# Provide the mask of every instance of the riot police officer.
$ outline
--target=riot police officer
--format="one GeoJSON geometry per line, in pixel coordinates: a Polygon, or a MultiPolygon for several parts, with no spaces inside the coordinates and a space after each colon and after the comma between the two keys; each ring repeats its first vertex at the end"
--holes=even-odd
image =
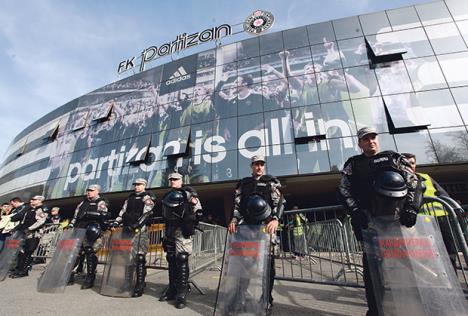
{"type": "Polygon", "coordinates": [[[166,258],[169,266],[169,285],[160,297],[160,301],[164,301],[176,299],[176,308],[180,309],[186,307],[186,297],[188,290],[189,266],[188,262],[189,256],[192,252],[192,238],[197,224],[202,215],[202,207],[197,193],[192,187],[183,185],[182,175],[176,172],[169,174],[168,178],[171,191],[165,194],[162,200],[163,217],[165,221],[165,234],[163,242],[164,249],[167,254],[166,258]]]}
{"type": "MultiPolygon", "coordinates": [[[[85,253],[87,273],[81,289],[93,288],[96,274],[96,270],[98,259],[95,252],[102,246],[102,240],[101,236],[104,225],[103,221],[109,218],[110,214],[108,211],[108,201],[104,198],[100,196],[101,187],[97,184],[89,185],[86,191],[86,197],[83,201],[79,203],[75,211],[74,216],[67,228],[82,228],[86,229],[86,236],[83,242],[83,248],[85,253]]],[[[71,277],[73,280],[73,275],[71,277]]]]}
{"type": "MultiPolygon", "coordinates": [[[[272,235],[272,242],[276,244],[276,233],[282,214],[284,207],[284,200],[280,190],[281,186],[280,182],[276,177],[269,175],[265,175],[265,158],[262,156],[253,156],[251,162],[252,176],[244,178],[238,182],[235,192],[234,208],[233,217],[228,227],[229,233],[236,233],[236,225],[249,224],[253,225],[260,224],[266,224],[266,229],[268,233],[272,235]]],[[[273,304],[272,292],[275,273],[275,268],[274,257],[272,253],[270,262],[269,271],[270,278],[268,292],[268,304],[267,308],[270,313],[273,304]]]]}
{"type": "MultiPolygon", "coordinates": [[[[409,169],[409,163],[401,154],[391,151],[380,152],[377,132],[374,128],[364,127],[357,132],[358,144],[362,151],[361,155],[353,156],[347,160],[342,171],[342,177],[339,186],[340,198],[351,218],[351,223],[355,234],[358,241],[362,241],[362,229],[368,228],[369,218],[380,214],[375,214],[376,187],[384,183],[398,184],[398,179],[403,179],[403,183],[407,188],[401,210],[398,214],[401,224],[410,227],[415,225],[418,212],[418,207],[414,201],[417,179],[409,169]]],[[[367,253],[363,253],[363,272],[368,308],[367,315],[378,315],[376,299],[372,287],[369,271],[367,253]]]]}
{"type": "Polygon", "coordinates": [[[146,265],[146,254],[148,250],[148,245],[149,241],[147,223],[153,213],[155,197],[152,193],[146,191],[147,180],[139,178],[134,181],[134,192],[132,192],[124,203],[118,216],[111,226],[116,227],[123,224],[125,230],[131,230],[135,233],[132,240],[132,257],[134,258],[136,265],[136,282],[133,294],[134,297],[138,297],[142,295],[145,287],[146,265]]]}
{"type": "Polygon", "coordinates": [[[11,217],[11,221],[14,222],[19,221],[19,225],[15,227],[15,230],[22,230],[25,234],[25,240],[23,248],[19,253],[16,271],[10,276],[13,278],[18,278],[28,276],[28,272],[29,266],[32,262],[32,255],[39,243],[39,241],[42,235],[42,227],[45,223],[47,218],[46,207],[43,205],[44,197],[38,195],[31,198],[29,205],[22,207],[24,204],[20,205],[22,210],[11,217]]]}

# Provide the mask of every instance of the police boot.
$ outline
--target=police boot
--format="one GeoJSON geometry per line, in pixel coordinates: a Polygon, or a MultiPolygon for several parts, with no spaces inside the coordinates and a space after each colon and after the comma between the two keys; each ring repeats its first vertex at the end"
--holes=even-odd
{"type": "Polygon", "coordinates": [[[176,260],[177,258],[177,282],[176,286],[177,290],[176,299],[176,308],[180,309],[185,308],[186,304],[186,298],[188,291],[189,268],[188,261],[188,253],[185,252],[177,254],[176,260]]]}
{"type": "Polygon", "coordinates": [[[164,291],[158,300],[163,301],[167,301],[171,300],[175,298],[177,292],[176,288],[177,276],[177,266],[175,254],[171,253],[168,253],[166,257],[168,264],[169,285],[168,286],[164,291]]]}
{"type": "Polygon", "coordinates": [[[84,281],[81,287],[81,289],[88,289],[93,287],[94,285],[95,278],[96,274],[97,261],[97,257],[94,252],[92,248],[87,248],[86,251],[86,259],[87,273],[84,281]]]}
{"type": "Polygon", "coordinates": [[[67,285],[67,286],[70,285],[74,285],[75,281],[75,272],[72,271],[68,280],[67,285]]]}
{"type": "Polygon", "coordinates": [[[80,252],[77,261],[78,259],[78,264],[76,269],[76,273],[78,274],[82,274],[83,272],[85,258],[85,254],[81,252],[80,252]]]}
{"type": "Polygon", "coordinates": [[[145,286],[146,266],[145,267],[146,262],[145,257],[142,253],[137,255],[136,270],[136,283],[133,295],[133,297],[139,297],[143,294],[145,286]]]}
{"type": "Polygon", "coordinates": [[[28,272],[30,264],[32,263],[32,259],[31,255],[22,254],[18,261],[18,271],[10,277],[13,278],[19,278],[28,276],[28,272]]]}

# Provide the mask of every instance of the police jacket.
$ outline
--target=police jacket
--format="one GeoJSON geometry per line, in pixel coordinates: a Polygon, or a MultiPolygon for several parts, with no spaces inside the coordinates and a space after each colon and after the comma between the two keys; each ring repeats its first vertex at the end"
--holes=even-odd
{"type": "Polygon", "coordinates": [[[45,208],[43,205],[32,207],[30,205],[26,205],[22,211],[17,213],[11,217],[11,221],[19,221],[18,228],[24,231],[28,235],[37,231],[45,224],[47,218],[47,214],[44,210],[45,208]]]}
{"type": "Polygon", "coordinates": [[[108,200],[100,196],[98,196],[92,200],[86,199],[80,202],[75,210],[74,216],[70,223],[70,224],[79,228],[85,228],[91,223],[98,223],[103,227],[103,221],[109,218],[110,214],[108,211],[108,200]]]}
{"type": "Polygon", "coordinates": [[[123,223],[124,226],[136,227],[140,227],[144,226],[152,214],[153,209],[154,205],[155,196],[149,192],[144,191],[139,193],[134,192],[130,194],[127,200],[125,201],[119,214],[115,221],[117,224],[123,223]]]}
{"type": "Polygon", "coordinates": [[[259,177],[252,176],[241,179],[236,186],[234,202],[234,207],[233,218],[239,223],[245,222],[248,224],[262,224],[249,220],[249,215],[247,209],[247,204],[249,196],[254,195],[259,195],[266,201],[271,208],[271,215],[269,219],[273,218],[278,220],[281,218],[283,210],[283,198],[280,190],[281,186],[280,182],[276,177],[269,175],[263,175],[259,177]]]}
{"type": "Polygon", "coordinates": [[[183,234],[186,238],[194,234],[195,227],[197,224],[197,212],[202,210],[202,206],[198,197],[198,193],[191,186],[184,186],[178,189],[173,189],[165,194],[162,199],[162,213],[166,226],[166,233],[173,232],[175,228],[180,228],[183,234]],[[173,191],[177,191],[182,193],[183,199],[181,203],[176,203],[171,206],[166,202],[173,191]],[[196,204],[191,203],[192,198],[198,199],[196,204]]]}
{"type": "Polygon", "coordinates": [[[342,171],[342,177],[339,186],[339,192],[345,206],[350,213],[358,209],[372,210],[372,202],[374,195],[373,186],[377,175],[382,171],[395,171],[401,174],[405,180],[408,189],[408,193],[406,197],[406,206],[417,209],[414,201],[415,197],[415,191],[418,183],[416,175],[409,170],[409,164],[405,158],[400,154],[393,151],[384,151],[370,157],[363,154],[354,156],[347,160],[342,171]]]}

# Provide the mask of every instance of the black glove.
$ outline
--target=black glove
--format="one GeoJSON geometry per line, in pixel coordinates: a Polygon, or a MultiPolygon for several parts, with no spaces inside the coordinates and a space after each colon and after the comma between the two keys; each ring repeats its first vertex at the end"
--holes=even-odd
{"type": "Polygon", "coordinates": [[[362,229],[366,229],[368,228],[369,220],[366,212],[360,209],[356,209],[351,212],[351,223],[355,234],[358,241],[362,241],[362,229]]]}
{"type": "Polygon", "coordinates": [[[196,211],[195,215],[196,217],[195,216],[196,225],[198,225],[198,224],[202,219],[203,215],[203,211],[204,210],[200,209],[196,211]]]}
{"type": "Polygon", "coordinates": [[[71,224],[69,224],[64,228],[66,229],[70,229],[74,228],[74,225],[70,223],[71,224]]]}
{"type": "Polygon", "coordinates": [[[407,207],[405,210],[400,213],[400,223],[405,226],[407,227],[411,227],[415,225],[416,223],[417,216],[418,212],[413,208],[411,207],[407,207]]]}

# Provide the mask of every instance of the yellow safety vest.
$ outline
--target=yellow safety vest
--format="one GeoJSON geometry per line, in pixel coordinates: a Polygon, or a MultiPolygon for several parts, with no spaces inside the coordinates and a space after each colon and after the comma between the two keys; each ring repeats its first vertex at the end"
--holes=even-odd
{"type": "MultiPolygon", "coordinates": [[[[429,202],[431,203],[426,203],[422,206],[421,210],[423,214],[439,217],[440,216],[447,216],[448,214],[444,207],[441,203],[435,202],[429,202]]],[[[431,178],[428,174],[422,173],[418,173],[418,175],[422,177],[424,179],[424,183],[426,187],[424,194],[425,197],[437,197],[436,193],[437,191],[433,184],[431,178]]]]}
{"type": "Polygon", "coordinates": [[[294,236],[300,236],[304,234],[304,231],[301,218],[298,214],[295,214],[294,222],[293,235],[294,236]]]}

